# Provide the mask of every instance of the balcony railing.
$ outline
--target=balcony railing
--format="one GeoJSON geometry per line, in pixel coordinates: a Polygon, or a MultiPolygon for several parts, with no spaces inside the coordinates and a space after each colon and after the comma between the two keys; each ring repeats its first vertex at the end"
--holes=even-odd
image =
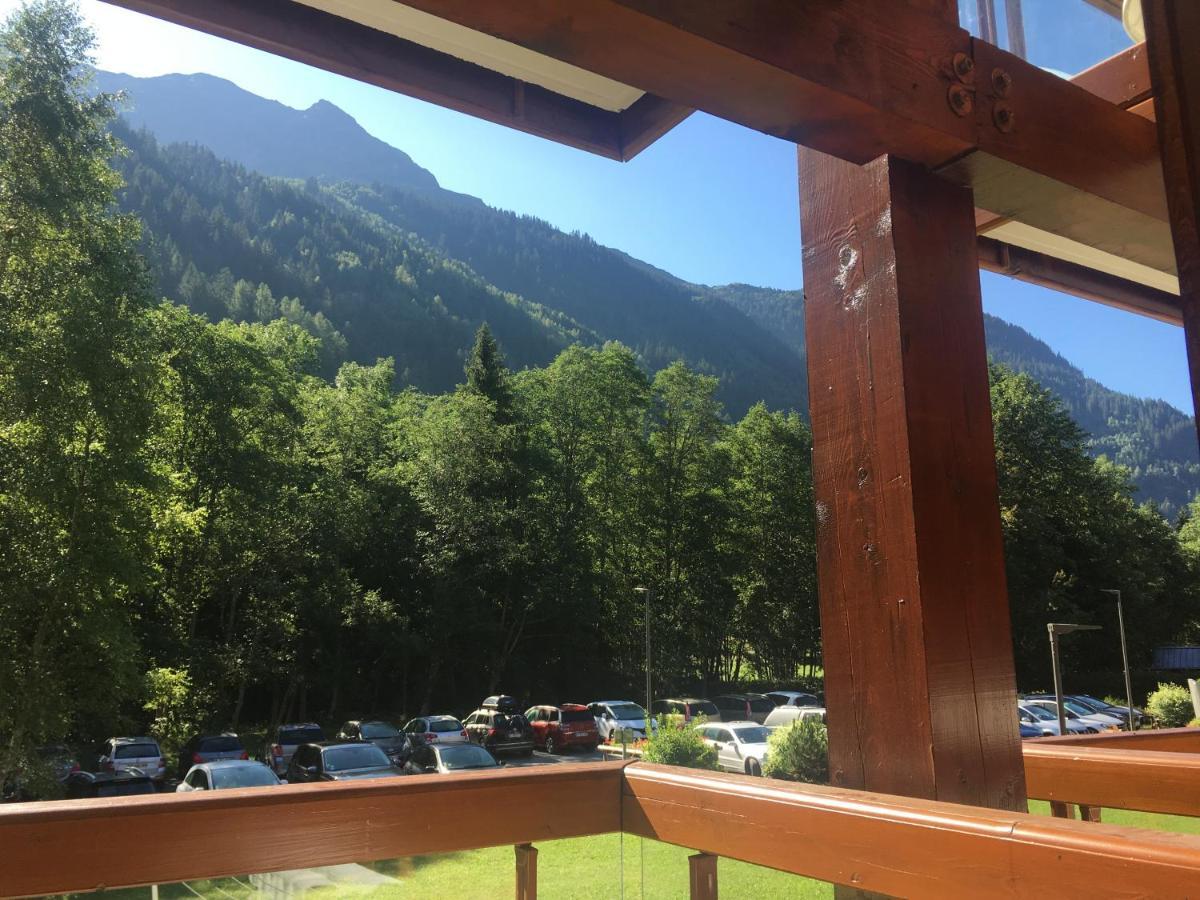
{"type": "MultiPolygon", "coordinates": [[[[913,897],[1126,896],[1195,897],[1200,889],[1200,837],[877,794],[629,762],[606,762],[375,781],[100,800],[20,804],[0,809],[0,896],[40,895],[191,880],[510,845],[516,846],[517,897],[536,897],[536,842],[620,832],[700,850],[691,867],[693,897],[716,897],[716,857],[721,856],[879,893],[913,897]]],[[[1200,736],[1194,730],[1031,742],[1024,747],[1030,796],[1055,802],[1200,816],[1200,736]]]]}

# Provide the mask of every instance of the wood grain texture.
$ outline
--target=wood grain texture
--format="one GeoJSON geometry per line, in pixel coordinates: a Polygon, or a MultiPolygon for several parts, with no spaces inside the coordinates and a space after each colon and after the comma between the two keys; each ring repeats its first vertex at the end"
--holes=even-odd
{"type": "Polygon", "coordinates": [[[116,5],[404,94],[613,159],[627,160],[686,117],[688,110],[655,97],[644,97],[622,113],[610,112],[348,20],[287,0],[106,0],[116,5]]]}
{"type": "Polygon", "coordinates": [[[1028,793],[1030,797],[1056,802],[1200,817],[1200,753],[1147,751],[1120,748],[1102,749],[1027,742],[1023,753],[1028,793]]]}
{"type": "Polygon", "coordinates": [[[989,392],[970,193],[905,162],[884,158],[860,168],[802,148],[799,157],[814,480],[818,523],[818,569],[832,778],[836,785],[1003,808],[1024,808],[1025,796],[1014,705],[1016,694],[996,484],[989,392]]]}
{"type": "Polygon", "coordinates": [[[826,881],[893,896],[951,900],[1005,898],[1093,898],[1101,894],[1124,897],[1195,898],[1200,879],[1200,837],[1134,829],[928,801],[638,763],[626,768],[623,819],[626,832],[826,881]]]}
{"type": "Polygon", "coordinates": [[[16,804],[0,807],[0,897],[37,895],[255,873],[523,843],[619,831],[621,763],[594,763],[498,772],[462,772],[454,775],[381,779],[358,783],[332,783],[96,800],[16,804]]]}
{"type": "Polygon", "coordinates": [[[538,852],[536,848],[529,844],[520,844],[515,846],[516,886],[515,894],[516,900],[537,900],[538,883],[537,862],[538,852]]]}
{"type": "Polygon", "coordinates": [[[1180,281],[1181,303],[1194,406],[1197,412],[1197,427],[1200,428],[1200,5],[1193,0],[1143,0],[1142,6],[1151,76],[1154,87],[1154,103],[1161,153],[1161,164],[1166,184],[1174,251],[1180,281]]]}
{"type": "Polygon", "coordinates": [[[976,240],[980,268],[1027,282],[1176,325],[1182,325],[1182,312],[1178,295],[1040,253],[1011,245],[981,234],[976,240]]]}
{"type": "Polygon", "coordinates": [[[718,856],[700,852],[689,857],[689,900],[718,900],[718,856]]]}
{"type": "Polygon", "coordinates": [[[1132,46],[1070,77],[1072,83],[1109,102],[1127,109],[1151,97],[1152,88],[1145,42],[1132,46]]]}
{"type": "Polygon", "coordinates": [[[1023,746],[1057,745],[1085,749],[1117,748],[1144,751],[1190,752],[1200,754],[1200,728],[1176,728],[1172,729],[1145,729],[1130,733],[1119,731],[1077,735],[1053,736],[1025,742],[1023,746]]]}

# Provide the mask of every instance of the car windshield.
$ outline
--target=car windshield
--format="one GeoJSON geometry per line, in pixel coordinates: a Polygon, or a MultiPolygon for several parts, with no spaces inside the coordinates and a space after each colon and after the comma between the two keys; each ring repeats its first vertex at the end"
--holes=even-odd
{"type": "Polygon", "coordinates": [[[264,765],[254,765],[223,768],[214,767],[211,771],[212,782],[214,788],[237,788],[276,785],[280,783],[275,774],[264,765]]]}
{"type": "Polygon", "coordinates": [[[744,727],[732,729],[739,743],[750,744],[766,743],[769,735],[769,730],[761,726],[755,727],[744,727]]]}
{"type": "Polygon", "coordinates": [[[1039,706],[1031,705],[1020,708],[1025,712],[1040,720],[1050,720],[1056,718],[1055,714],[1048,710],[1039,706]]]}
{"type": "Polygon", "coordinates": [[[561,711],[561,721],[565,723],[572,722],[588,722],[593,720],[593,717],[588,710],[567,710],[565,709],[561,711]]]}
{"type": "Polygon", "coordinates": [[[120,759],[143,758],[156,757],[160,756],[159,747],[153,743],[138,743],[117,746],[115,753],[115,758],[120,759]]]}
{"type": "Polygon", "coordinates": [[[1072,700],[1064,700],[1064,704],[1067,710],[1080,715],[1092,715],[1095,711],[1086,705],[1072,700]]]}
{"type": "Polygon", "coordinates": [[[375,767],[387,767],[391,764],[381,749],[373,745],[366,744],[361,746],[351,746],[339,747],[326,750],[323,755],[325,772],[333,772],[375,767]]]}
{"type": "Polygon", "coordinates": [[[439,749],[439,754],[442,765],[447,769],[452,770],[475,768],[497,767],[498,763],[485,748],[472,744],[458,744],[445,747],[439,749]]]}
{"type": "Polygon", "coordinates": [[[315,726],[306,726],[302,727],[281,728],[279,734],[279,743],[287,745],[295,745],[319,742],[325,740],[322,728],[315,726]]]}
{"type": "Polygon", "coordinates": [[[204,739],[200,742],[199,749],[199,753],[225,753],[239,751],[243,749],[240,739],[236,736],[218,736],[204,739]]]}
{"type": "Polygon", "coordinates": [[[642,708],[634,704],[616,704],[608,707],[609,710],[616,719],[621,720],[640,720],[645,718],[645,714],[642,708]]]}
{"type": "Polygon", "coordinates": [[[445,733],[457,731],[461,731],[463,726],[457,719],[442,719],[440,720],[433,720],[430,724],[430,731],[434,733],[445,733]]]}
{"type": "Polygon", "coordinates": [[[387,722],[371,722],[365,723],[361,726],[361,733],[363,738],[369,740],[394,738],[399,736],[399,730],[387,722]]]}

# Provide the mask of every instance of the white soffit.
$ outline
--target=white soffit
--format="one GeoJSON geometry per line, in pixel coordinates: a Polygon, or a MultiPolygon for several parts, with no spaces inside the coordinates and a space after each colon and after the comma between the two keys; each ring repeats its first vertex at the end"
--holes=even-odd
{"type": "Polygon", "coordinates": [[[609,111],[622,111],[644,95],[643,91],[516,45],[406,6],[394,0],[293,0],[320,10],[402,38],[520,80],[609,111]]]}
{"type": "Polygon", "coordinates": [[[1176,295],[1180,293],[1179,281],[1176,276],[1124,258],[1019,222],[1008,221],[989,228],[985,227],[980,233],[1012,245],[1113,275],[1176,295]]]}

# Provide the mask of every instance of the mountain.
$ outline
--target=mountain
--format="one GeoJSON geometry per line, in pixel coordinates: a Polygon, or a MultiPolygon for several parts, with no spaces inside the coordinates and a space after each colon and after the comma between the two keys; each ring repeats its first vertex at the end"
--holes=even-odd
{"type": "MultiPolygon", "coordinates": [[[[328,369],[342,360],[395,356],[400,381],[427,390],[444,390],[461,379],[462,360],[478,322],[489,320],[514,367],[544,364],[569,342],[619,340],[635,349],[650,371],[679,358],[722,379],[721,397],[733,417],[760,399],[777,408],[801,408],[807,403],[802,294],[738,284],[714,287],[692,284],[578,233],[566,233],[539,219],[489,207],[480,200],[442,189],[433,175],[326,101],[300,111],[257,96],[207,74],[143,79],[100,72],[99,88],[124,91],[130,98],[121,135],[134,152],[121,163],[129,185],[123,203],[147,223],[147,249],[161,292],[213,317],[260,318],[285,315],[326,339],[328,369]]],[[[1119,394],[1089,378],[1021,328],[987,316],[988,348],[994,359],[1031,375],[1056,393],[1091,440],[1091,448],[1131,468],[1144,498],[1153,499],[1167,516],[1174,516],[1200,488],[1200,463],[1192,420],[1166,403],[1119,394]]]]}

